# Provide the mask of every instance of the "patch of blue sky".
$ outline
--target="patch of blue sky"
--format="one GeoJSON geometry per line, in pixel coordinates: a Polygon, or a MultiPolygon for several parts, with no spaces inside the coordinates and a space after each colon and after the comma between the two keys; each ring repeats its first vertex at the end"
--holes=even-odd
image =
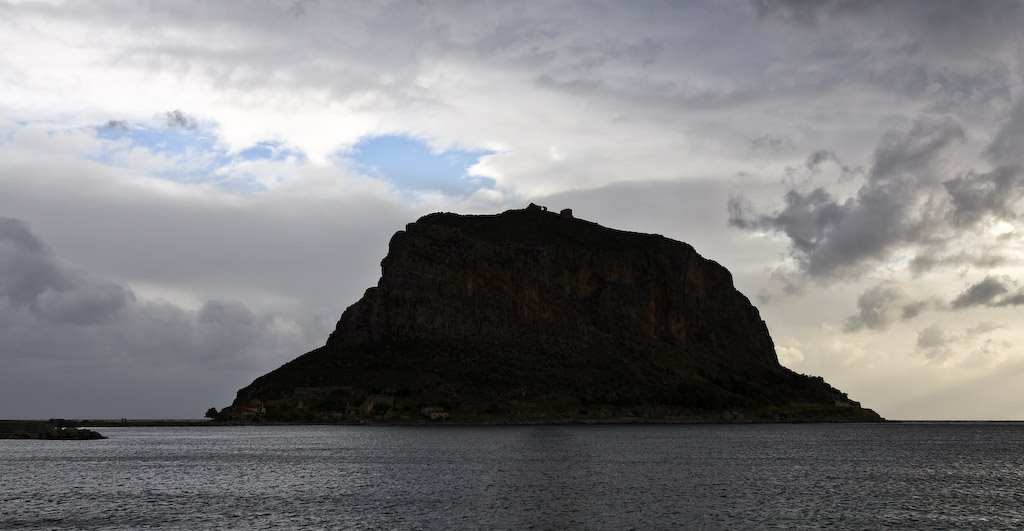
{"type": "MultiPolygon", "coordinates": [[[[235,153],[229,153],[212,132],[201,127],[163,127],[113,121],[94,129],[96,136],[109,142],[104,150],[95,157],[97,161],[116,166],[122,165],[133,148],[144,148],[165,163],[147,171],[153,176],[182,183],[215,185],[232,191],[257,192],[267,189],[266,183],[274,181],[274,176],[250,174],[243,168],[248,161],[289,161],[299,164],[309,161],[304,154],[276,141],[263,141],[235,153]]],[[[468,170],[482,157],[494,153],[486,150],[475,151],[452,149],[437,153],[421,140],[404,135],[386,135],[367,138],[340,155],[352,161],[361,174],[390,182],[403,194],[413,197],[418,193],[435,191],[452,196],[469,195],[481,189],[494,189],[494,179],[469,175],[468,170]]]]}
{"type": "Polygon", "coordinates": [[[289,148],[284,144],[274,141],[263,141],[254,145],[239,152],[238,157],[241,160],[268,160],[277,161],[292,160],[298,163],[303,163],[307,161],[305,154],[299,151],[289,148]]]}
{"type": "Polygon", "coordinates": [[[98,138],[112,142],[111,149],[103,151],[96,159],[106,164],[117,165],[126,152],[135,147],[143,147],[155,155],[171,162],[163,169],[151,171],[153,176],[177,182],[196,184],[211,184],[234,191],[255,192],[265,190],[266,179],[243,172],[235,172],[231,170],[241,162],[263,160],[279,161],[290,160],[301,163],[306,160],[305,155],[278,142],[272,141],[263,141],[231,155],[224,146],[218,143],[215,135],[200,128],[151,127],[120,122],[110,122],[105,126],[94,129],[98,138]]]}
{"type": "Polygon", "coordinates": [[[160,128],[141,126],[135,126],[117,122],[117,125],[110,124],[96,129],[97,137],[107,140],[127,140],[130,144],[145,147],[156,153],[173,156],[193,153],[197,151],[208,153],[217,151],[216,138],[212,135],[199,129],[165,128],[160,128]]]}
{"type": "Polygon", "coordinates": [[[357,170],[368,176],[388,181],[402,192],[426,192],[435,191],[454,196],[471,194],[480,189],[493,189],[496,183],[493,179],[469,175],[468,170],[482,157],[493,153],[489,151],[470,151],[451,149],[440,153],[432,151],[428,145],[413,137],[398,135],[386,135],[367,138],[342,155],[356,163],[357,170]]]}

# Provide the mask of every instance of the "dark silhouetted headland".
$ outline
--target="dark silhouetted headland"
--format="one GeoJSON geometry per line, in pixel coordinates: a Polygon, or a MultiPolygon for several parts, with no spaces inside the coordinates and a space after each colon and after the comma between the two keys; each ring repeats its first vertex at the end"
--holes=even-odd
{"type": "Polygon", "coordinates": [[[720,265],[699,255],[691,246],[661,236],[615,230],[534,205],[496,215],[430,214],[393,235],[380,282],[344,312],[325,346],[301,356],[240,390],[233,405],[218,413],[220,418],[309,422],[472,423],[802,421],[877,421],[881,418],[818,378],[797,374],[779,364],[770,335],[756,308],[734,286],[730,272],[720,265]]]}

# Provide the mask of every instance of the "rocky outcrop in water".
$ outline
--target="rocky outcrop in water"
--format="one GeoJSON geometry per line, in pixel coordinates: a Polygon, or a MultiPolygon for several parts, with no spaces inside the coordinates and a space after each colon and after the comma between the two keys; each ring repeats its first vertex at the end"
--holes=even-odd
{"type": "Polygon", "coordinates": [[[731,275],[723,266],[700,256],[691,246],[656,235],[617,231],[532,205],[526,209],[485,216],[429,214],[394,235],[382,264],[382,280],[345,311],[325,346],[300,357],[239,390],[235,405],[260,400],[272,420],[363,420],[418,421],[428,412],[452,422],[521,422],[619,420],[714,421],[759,420],[878,420],[877,416],[820,379],[797,374],[779,365],[767,327],[749,300],[734,288],[731,275]],[[392,399],[388,407],[365,408],[366,401],[383,395],[392,399]]]}
{"type": "Polygon", "coordinates": [[[0,423],[0,439],[38,439],[61,440],[79,440],[102,439],[107,438],[97,432],[89,429],[58,425],[51,422],[39,421],[3,420],[0,423]]]}

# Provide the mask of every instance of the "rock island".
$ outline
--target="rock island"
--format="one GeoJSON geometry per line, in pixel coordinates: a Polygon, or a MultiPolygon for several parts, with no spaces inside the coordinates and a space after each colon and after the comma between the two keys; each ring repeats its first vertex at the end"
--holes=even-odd
{"type": "Polygon", "coordinates": [[[492,215],[430,214],[392,236],[379,283],[346,309],[326,344],[261,377],[239,391],[233,404],[218,413],[222,419],[298,422],[459,423],[827,421],[878,421],[882,418],[819,378],[796,373],[779,364],[768,328],[746,296],[735,289],[729,270],[697,253],[690,245],[656,235],[615,230],[531,204],[529,208],[492,215]]]}

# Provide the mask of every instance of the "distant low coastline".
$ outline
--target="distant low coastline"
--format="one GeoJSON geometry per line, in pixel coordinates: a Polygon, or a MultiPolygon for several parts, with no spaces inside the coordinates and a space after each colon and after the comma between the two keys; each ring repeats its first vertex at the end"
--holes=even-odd
{"type": "MultiPolygon", "coordinates": [[[[444,422],[412,420],[374,420],[333,422],[227,421],[158,419],[87,419],[74,421],[77,425],[89,427],[87,428],[61,428],[65,430],[91,431],[88,428],[128,427],[208,427],[329,425],[346,426],[503,426],[556,425],[681,425],[736,424],[786,424],[879,422],[875,420],[852,420],[794,419],[786,420],[742,419],[726,420],[707,418],[677,418],[655,419],[628,417],[583,420],[582,419],[492,420],[479,422],[449,421],[444,422]]],[[[32,424],[42,426],[48,424],[44,421],[0,421],[0,439],[21,438],[63,438],[61,437],[29,436],[9,436],[13,433],[26,430],[7,430],[2,427],[4,423],[32,424]]],[[[33,429],[32,433],[43,433],[42,429],[33,429]]]]}
{"type": "Polygon", "coordinates": [[[885,422],[876,418],[813,416],[784,418],[748,417],[736,412],[720,415],[710,415],[656,418],[630,416],[593,418],[544,417],[540,418],[488,418],[432,420],[428,418],[367,418],[355,420],[306,420],[300,421],[254,420],[167,419],[79,419],[61,421],[71,426],[95,428],[114,427],[212,427],[267,426],[333,425],[344,426],[476,426],[583,425],[669,425],[748,424],[787,424],[885,422]]]}
{"type": "MultiPolygon", "coordinates": [[[[186,427],[291,426],[394,426],[400,427],[419,426],[489,427],[498,426],[537,426],[552,425],[556,426],[617,425],[716,425],[739,424],[840,424],[863,423],[916,424],[1022,424],[1024,420],[904,420],[894,419],[872,420],[848,419],[817,419],[813,418],[780,420],[757,418],[736,418],[729,420],[707,417],[654,419],[631,417],[598,419],[555,419],[533,420],[510,419],[503,421],[492,420],[483,422],[447,421],[442,422],[413,420],[381,419],[364,421],[320,422],[313,421],[299,422],[259,421],[217,421],[206,419],[87,419],[62,421],[87,428],[65,428],[92,431],[88,428],[123,427],[186,427]]],[[[52,425],[48,421],[0,420],[0,438],[48,438],[44,437],[10,437],[10,425],[31,424],[38,426],[52,425]]]]}
{"type": "Polygon", "coordinates": [[[87,440],[102,439],[107,438],[94,430],[74,426],[64,425],[50,421],[12,420],[0,420],[0,439],[26,439],[49,440],[87,440]]]}
{"type": "Polygon", "coordinates": [[[208,419],[131,419],[123,418],[121,419],[78,419],[73,421],[79,426],[98,427],[182,427],[219,425],[224,423],[214,422],[208,419]]]}

